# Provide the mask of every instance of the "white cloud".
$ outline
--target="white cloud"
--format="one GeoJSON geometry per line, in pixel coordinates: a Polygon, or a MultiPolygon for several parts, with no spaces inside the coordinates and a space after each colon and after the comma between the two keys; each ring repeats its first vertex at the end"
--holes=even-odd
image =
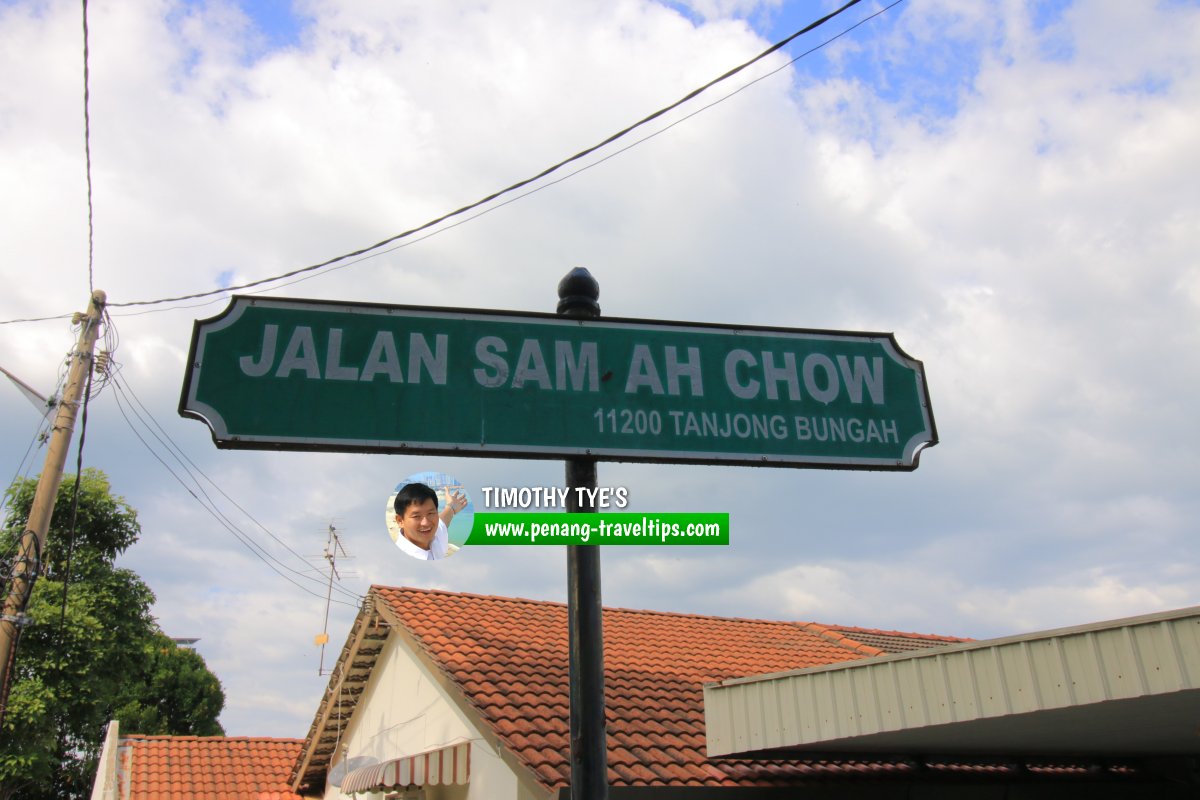
{"type": "MultiPolygon", "coordinates": [[[[1026,3],[943,2],[902,5],[789,70],[580,175],[435,237],[271,293],[333,299],[551,311],[561,275],[579,263],[598,276],[605,314],[737,323],[895,331],[901,347],[926,364],[941,440],[913,475],[602,464],[601,484],[629,486],[635,509],[730,511],[733,545],[721,551],[614,548],[604,553],[604,600],[615,605],[822,621],[980,636],[1112,617],[1196,602],[1197,434],[1191,400],[1200,388],[1200,248],[1196,30],[1200,14],[1186,5],[1072,6],[1054,20],[1032,20],[1026,3]]],[[[764,49],[746,22],[781,13],[770,4],[712,3],[681,8],[654,3],[309,3],[298,43],[272,51],[233,4],[180,5],[150,1],[92,7],[92,112],[96,223],[96,283],[116,302],[181,295],[273,275],[364,246],[483,196],[603,138],[764,49]]],[[[437,465],[472,485],[560,485],[561,463],[218,451],[204,426],[176,415],[192,321],[221,311],[223,302],[137,316],[114,306],[122,377],[186,453],[253,515],[304,557],[319,556],[330,521],[346,534],[355,590],[374,582],[562,599],[566,583],[562,550],[476,549],[435,568],[398,559],[379,522],[378,503],[399,477],[437,465]]],[[[190,499],[128,433],[110,390],[93,404],[86,455],[143,514],[144,538],[125,558],[158,592],[156,612],[173,634],[196,635],[231,695],[225,720],[231,732],[302,736],[322,690],[312,645],[324,603],[272,574],[190,499]]],[[[64,1],[0,5],[0,74],[19,78],[0,82],[0,171],[11,190],[0,198],[0,250],[6,254],[0,320],[72,312],[87,299],[79,7],[64,1]]],[[[0,325],[0,364],[47,391],[72,340],[64,322],[0,325]]],[[[16,391],[0,392],[0,421],[13,471],[37,417],[16,391]]],[[[336,645],[352,612],[338,606],[330,631],[336,645]]],[[[262,533],[253,533],[279,557],[303,566],[262,533]]]]}
{"type": "Polygon", "coordinates": [[[908,559],[900,562],[850,561],[798,565],[767,573],[725,592],[722,602],[744,606],[749,598],[771,598],[775,617],[787,619],[986,638],[1086,623],[1180,607],[1196,601],[1194,568],[1168,582],[1146,580],[1149,576],[1121,577],[1104,568],[1076,570],[1053,576],[1042,584],[1027,586],[998,585],[968,580],[953,571],[953,564],[937,558],[931,562],[908,559]],[[929,631],[924,623],[931,607],[939,607],[939,629],[929,631]]]}

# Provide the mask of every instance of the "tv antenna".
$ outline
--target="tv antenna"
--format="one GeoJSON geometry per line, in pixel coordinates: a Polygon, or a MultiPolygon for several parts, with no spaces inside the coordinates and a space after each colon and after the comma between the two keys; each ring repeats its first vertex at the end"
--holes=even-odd
{"type": "Polygon", "coordinates": [[[350,557],[342,544],[336,528],[331,522],[328,527],[327,541],[323,556],[327,563],[329,572],[328,576],[325,612],[322,632],[315,637],[314,644],[320,645],[321,649],[319,669],[319,676],[328,674],[324,669],[324,658],[326,646],[329,640],[328,625],[331,604],[332,586],[335,579],[341,581],[341,576],[338,572],[337,561],[339,554],[344,558],[350,557]]]}

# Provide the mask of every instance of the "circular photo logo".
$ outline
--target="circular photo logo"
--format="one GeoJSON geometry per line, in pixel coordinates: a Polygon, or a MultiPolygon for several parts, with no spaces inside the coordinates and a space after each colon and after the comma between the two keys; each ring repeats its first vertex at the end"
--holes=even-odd
{"type": "Polygon", "coordinates": [[[468,536],[473,523],[474,509],[466,489],[460,481],[446,473],[429,471],[412,475],[399,482],[388,498],[385,510],[386,527],[393,542],[406,555],[421,560],[437,560],[449,557],[458,551],[468,536]]]}

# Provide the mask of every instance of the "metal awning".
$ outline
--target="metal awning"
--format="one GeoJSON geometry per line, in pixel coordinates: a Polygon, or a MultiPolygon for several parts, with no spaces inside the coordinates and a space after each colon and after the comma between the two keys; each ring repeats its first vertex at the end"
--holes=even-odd
{"type": "Polygon", "coordinates": [[[792,754],[878,755],[943,754],[1085,754],[1097,756],[1200,754],[1200,607],[993,640],[972,642],[785,673],[724,681],[704,687],[708,754],[750,756],[792,754]]]}
{"type": "Polygon", "coordinates": [[[386,791],[414,786],[443,785],[465,785],[469,782],[470,764],[470,742],[458,744],[392,760],[379,764],[354,770],[347,774],[341,784],[341,791],[346,794],[386,791]]]}

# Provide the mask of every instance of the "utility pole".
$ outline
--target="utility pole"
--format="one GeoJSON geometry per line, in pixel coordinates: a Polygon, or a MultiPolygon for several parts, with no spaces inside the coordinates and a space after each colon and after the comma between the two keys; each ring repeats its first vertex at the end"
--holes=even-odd
{"type": "Polygon", "coordinates": [[[92,293],[87,312],[76,316],[75,321],[82,324],[77,345],[72,355],[67,381],[58,409],[44,465],[31,507],[25,530],[21,536],[12,569],[9,591],[0,614],[0,719],[6,711],[15,653],[20,627],[28,621],[24,613],[41,568],[41,558],[72,438],[76,418],[93,363],[93,351],[100,329],[106,302],[106,293],[97,289],[92,293]]]}

